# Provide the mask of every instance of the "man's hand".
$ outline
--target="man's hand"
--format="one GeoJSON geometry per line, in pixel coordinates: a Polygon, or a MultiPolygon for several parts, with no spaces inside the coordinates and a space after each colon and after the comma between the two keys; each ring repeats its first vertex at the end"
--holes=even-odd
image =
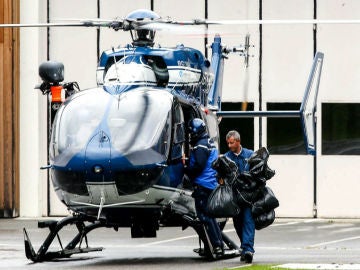
{"type": "Polygon", "coordinates": [[[223,178],[218,178],[218,182],[221,186],[222,184],[223,186],[224,182],[223,178]]]}
{"type": "Polygon", "coordinates": [[[182,163],[185,167],[186,166],[186,162],[187,158],[186,159],[185,152],[182,156],[182,163]]]}

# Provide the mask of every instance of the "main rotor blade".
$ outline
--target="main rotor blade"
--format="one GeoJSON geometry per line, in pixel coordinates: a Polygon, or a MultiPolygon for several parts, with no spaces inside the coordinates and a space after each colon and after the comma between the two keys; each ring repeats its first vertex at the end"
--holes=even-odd
{"type": "Polygon", "coordinates": [[[195,24],[221,25],[257,25],[262,24],[260,25],[273,24],[359,24],[360,20],[355,19],[341,20],[335,20],[313,19],[307,19],[299,20],[293,19],[289,20],[276,19],[272,20],[212,20],[196,21],[195,19],[195,24]]]}
{"type": "Polygon", "coordinates": [[[257,20],[217,20],[194,19],[189,21],[175,21],[171,20],[167,21],[159,22],[161,24],[184,25],[255,25],[278,24],[360,24],[360,19],[345,19],[341,20],[333,19],[335,20],[315,19],[279,19],[257,20]]]}
{"type": "MultiPolygon", "coordinates": [[[[359,24],[360,20],[322,20],[318,19],[290,20],[213,20],[195,19],[188,21],[159,20],[153,22],[135,21],[132,25],[133,30],[134,29],[163,30],[168,31],[179,33],[184,32],[189,33],[201,33],[201,30],[198,30],[197,26],[222,25],[279,25],[302,24],[359,24]]],[[[209,28],[204,31],[209,35],[209,28]]]]}
{"type": "Polygon", "coordinates": [[[33,23],[25,24],[27,23],[11,24],[0,24],[0,28],[12,28],[31,27],[109,27],[111,23],[107,22],[106,22],[85,21],[82,22],[76,23],[33,23]]]}
{"type": "Polygon", "coordinates": [[[204,30],[200,29],[195,25],[188,24],[190,25],[178,24],[177,24],[162,22],[153,22],[151,23],[143,24],[136,26],[134,24],[133,28],[138,29],[144,29],[156,31],[170,31],[173,33],[177,33],[204,34],[204,30]]]}
{"type": "Polygon", "coordinates": [[[134,29],[140,29],[182,31],[187,27],[201,25],[269,25],[292,24],[360,24],[360,20],[356,19],[336,20],[311,19],[297,20],[276,20],[278,19],[270,20],[216,20],[194,19],[195,20],[185,21],[162,20],[154,21],[128,21],[130,28],[125,29],[123,23],[126,23],[121,20],[110,21],[98,20],[87,20],[71,23],[32,23],[4,24],[0,24],[0,28],[10,28],[33,27],[109,27],[117,30],[121,29],[125,30],[134,29]]]}

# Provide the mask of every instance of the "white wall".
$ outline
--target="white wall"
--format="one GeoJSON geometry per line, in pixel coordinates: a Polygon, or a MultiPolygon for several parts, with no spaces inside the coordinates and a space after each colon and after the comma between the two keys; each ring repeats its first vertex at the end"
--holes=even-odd
{"type": "MultiPolygon", "coordinates": [[[[30,217],[42,216],[47,214],[47,175],[46,171],[39,171],[40,167],[47,164],[47,114],[46,97],[42,95],[39,90],[34,90],[35,85],[39,83],[38,70],[39,65],[46,57],[46,42],[44,29],[34,28],[22,28],[20,31],[20,102],[20,202],[20,215],[30,217]]],[[[33,23],[46,21],[46,16],[44,12],[46,9],[46,0],[31,1],[22,0],[20,3],[20,21],[23,23],[33,23]]]]}
{"type": "Polygon", "coordinates": [[[313,217],[313,196],[314,192],[313,177],[313,161],[312,157],[304,156],[296,156],[296,157],[288,155],[274,156],[270,156],[269,163],[270,168],[274,169],[276,173],[274,177],[267,183],[274,193],[279,201],[280,206],[275,209],[277,217],[306,217],[308,218],[313,217]]]}
{"type": "MultiPolygon", "coordinates": [[[[65,71],[64,73],[65,81],[78,81],[81,89],[89,88],[95,85],[96,81],[97,49],[96,28],[85,28],[74,27],[70,28],[51,28],[49,41],[50,51],[50,59],[62,62],[64,63],[65,71]]],[[[53,20],[59,19],[90,18],[97,18],[97,0],[79,0],[75,1],[69,0],[50,0],[49,3],[50,19],[53,20]],[[64,11],[66,6],[66,13],[64,11]]]]}
{"type": "MultiPolygon", "coordinates": [[[[359,89],[360,81],[360,52],[358,48],[360,24],[343,24],[341,25],[320,25],[317,30],[318,34],[318,48],[324,52],[325,56],[325,63],[323,71],[323,76],[321,84],[323,91],[320,92],[320,97],[322,101],[329,102],[329,101],[336,102],[340,101],[345,102],[360,102],[360,93],[359,89]]],[[[342,1],[334,0],[330,1],[324,0],[318,0],[318,19],[359,19],[360,5],[360,1],[353,0],[351,1],[342,1]]]]}
{"type": "MultiPolygon", "coordinates": [[[[246,69],[243,57],[233,54],[227,59],[224,69],[223,95],[222,100],[224,102],[245,101],[257,103],[258,97],[259,65],[259,25],[243,25],[235,26],[221,25],[209,27],[211,37],[216,33],[221,34],[223,44],[230,47],[237,46],[244,44],[246,35],[250,33],[250,43],[256,47],[250,49],[250,54],[254,56],[249,59],[249,65],[246,69]]],[[[242,0],[233,0],[224,2],[215,0],[210,0],[208,3],[208,13],[209,19],[216,20],[220,20],[227,19],[231,20],[248,19],[258,19],[258,14],[259,10],[258,1],[242,0]]],[[[210,45],[213,39],[209,38],[210,45]]]]}
{"type": "MultiPolygon", "coordinates": [[[[323,51],[325,55],[321,84],[320,101],[325,102],[333,102],[360,103],[360,93],[359,89],[360,81],[360,52],[358,48],[360,25],[322,25],[318,27],[318,44],[319,50],[323,51]]],[[[360,162],[360,156],[325,156],[321,155],[321,145],[319,145],[318,152],[317,183],[318,181],[318,217],[344,217],[349,218],[356,217],[360,217],[360,209],[356,206],[360,205],[360,196],[357,194],[360,186],[360,173],[358,169],[360,162]]],[[[359,19],[360,1],[335,1],[318,0],[318,19],[359,19]]],[[[318,118],[318,127],[322,125],[321,118],[325,117],[320,110],[318,118]]],[[[321,128],[318,128],[318,141],[321,142],[321,128]]],[[[360,120],[354,117],[355,122],[360,120]]]]}

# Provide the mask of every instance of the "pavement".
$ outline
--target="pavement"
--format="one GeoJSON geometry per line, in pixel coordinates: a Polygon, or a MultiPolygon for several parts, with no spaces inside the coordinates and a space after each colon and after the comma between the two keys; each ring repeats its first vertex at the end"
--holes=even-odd
{"type": "MultiPolygon", "coordinates": [[[[38,229],[36,219],[15,218],[17,219],[0,219],[0,268],[23,269],[48,269],[52,268],[69,269],[183,269],[187,267],[193,269],[215,269],[234,268],[244,266],[239,257],[223,260],[207,261],[197,255],[192,249],[198,248],[198,238],[193,229],[189,228],[183,231],[178,227],[161,228],[157,233],[157,238],[143,238],[131,239],[129,228],[120,228],[117,232],[113,229],[99,228],[90,233],[88,237],[90,247],[103,246],[104,250],[100,252],[77,254],[65,259],[39,263],[34,263],[25,258],[23,228],[27,229],[30,238],[35,249],[39,248],[47,235],[48,229],[38,229]]],[[[254,265],[260,264],[282,265],[292,269],[360,269],[360,219],[277,219],[272,225],[260,231],[256,231],[254,265]]],[[[231,219],[224,229],[227,235],[236,242],[239,242],[231,221],[231,219]]],[[[63,240],[74,234],[74,229],[68,226],[64,228],[60,235],[63,240]]],[[[60,246],[56,244],[52,249],[56,249],[60,246]]]]}

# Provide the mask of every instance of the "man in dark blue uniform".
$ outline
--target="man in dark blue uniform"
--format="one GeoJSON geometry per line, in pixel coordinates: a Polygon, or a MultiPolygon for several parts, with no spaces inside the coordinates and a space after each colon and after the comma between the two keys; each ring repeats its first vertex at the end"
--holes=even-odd
{"type": "MultiPolygon", "coordinates": [[[[254,249],[255,227],[254,220],[252,216],[251,205],[247,206],[242,206],[240,210],[240,214],[233,218],[234,227],[241,242],[241,261],[245,261],[247,263],[251,263],[253,259],[254,249]]],[[[237,166],[240,173],[249,170],[249,165],[246,160],[253,154],[253,151],[245,148],[241,146],[240,135],[237,131],[233,130],[228,132],[226,136],[227,146],[228,144],[229,151],[225,153],[225,156],[235,162],[237,166]]]]}
{"type": "Polygon", "coordinates": [[[213,189],[215,189],[218,184],[216,176],[216,172],[211,165],[213,161],[217,159],[218,155],[218,151],[214,144],[214,142],[209,138],[204,121],[198,118],[195,118],[190,121],[188,126],[190,135],[190,143],[192,147],[189,160],[189,163],[185,169],[186,173],[191,180],[194,187],[193,196],[195,200],[195,206],[197,215],[199,219],[204,225],[213,249],[213,253],[217,256],[223,255],[223,243],[220,228],[215,218],[212,218],[207,215],[207,204],[208,198],[213,189]]]}

